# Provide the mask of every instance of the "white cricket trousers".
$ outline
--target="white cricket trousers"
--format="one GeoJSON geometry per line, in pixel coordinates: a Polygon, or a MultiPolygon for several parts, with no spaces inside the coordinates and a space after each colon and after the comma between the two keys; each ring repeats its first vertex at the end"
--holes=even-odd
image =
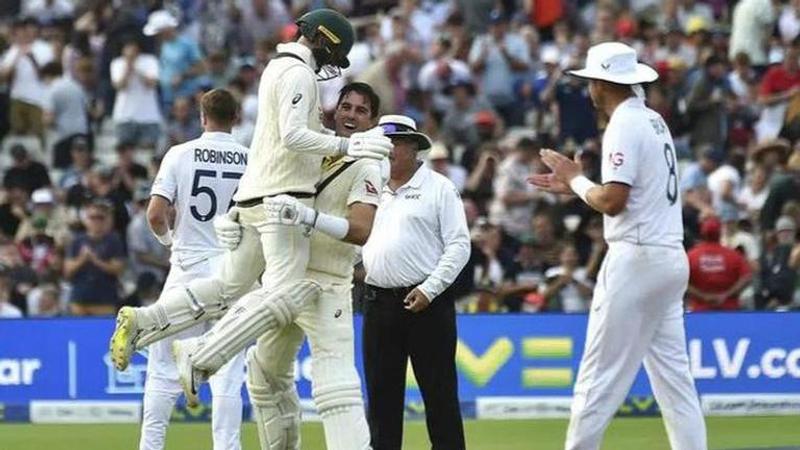
{"type": "MultiPolygon", "coordinates": [[[[171,345],[173,341],[201,335],[212,325],[208,321],[152,344],[148,348],[148,362],[143,405],[143,417],[139,450],[162,450],[165,446],[166,431],[175,404],[182,390],[178,380],[177,370],[171,352],[171,345]]],[[[244,381],[244,353],[242,352],[230,361],[209,380],[212,396],[212,433],[214,450],[237,450],[241,449],[240,438],[240,430],[242,418],[242,407],[241,388],[244,381]]],[[[180,288],[191,280],[197,278],[212,276],[222,262],[222,255],[203,261],[184,269],[173,264],[163,289],[180,288]]]]}
{"type": "Polygon", "coordinates": [[[707,450],[706,429],[697,393],[689,369],[683,317],[683,296],[687,286],[689,273],[687,256],[682,248],[638,245],[615,241],[610,245],[599,274],[589,316],[585,346],[576,381],[565,450],[599,450],[606,427],[626,397],[643,360],[654,394],[662,414],[672,450],[707,450]]]}

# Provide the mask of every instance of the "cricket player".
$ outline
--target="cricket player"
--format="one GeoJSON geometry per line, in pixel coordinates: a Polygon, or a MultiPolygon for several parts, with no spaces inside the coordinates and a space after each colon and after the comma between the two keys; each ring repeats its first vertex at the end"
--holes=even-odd
{"type": "MultiPolygon", "coordinates": [[[[172,147],[165,155],[153,185],[147,215],[152,231],[161,243],[172,248],[171,267],[164,289],[168,291],[178,289],[193,278],[210,276],[221,263],[226,249],[217,242],[211,222],[214,217],[225,213],[247,162],[247,148],[237,144],[230,132],[237,115],[238,104],[231,94],[224,90],[213,90],[203,95],[201,102],[201,120],[205,132],[197,139],[172,147]],[[170,228],[170,217],[174,211],[174,227],[170,228]]],[[[172,339],[199,335],[211,327],[200,324],[150,346],[143,404],[143,416],[140,450],[160,450],[164,448],[166,429],[178,395],[182,392],[171,350],[172,339]]],[[[240,450],[240,430],[242,411],[241,387],[244,381],[244,355],[241,351],[209,381],[213,395],[212,420],[214,450],[240,450]]]]}
{"type": "MultiPolygon", "coordinates": [[[[263,305],[246,302],[247,295],[207,333],[199,338],[175,342],[176,354],[184,387],[199,383],[257,338],[257,345],[248,352],[248,386],[263,450],[300,449],[300,407],[294,381],[294,362],[305,335],[309,337],[312,359],[313,396],[323,423],[328,450],[361,450],[370,448],[369,430],[365,417],[359,376],[355,368],[351,297],[352,277],[357,245],[363,245],[370,234],[381,187],[380,169],[378,161],[342,157],[325,159],[314,209],[289,196],[278,196],[267,201],[268,210],[275,212],[266,220],[312,230],[309,262],[305,277],[323,287],[319,299],[302,309],[296,321],[281,329],[267,329],[262,321],[263,305]]],[[[334,117],[336,134],[343,136],[374,127],[379,109],[379,99],[372,89],[364,83],[351,83],[342,88],[334,117]]],[[[233,248],[242,244],[234,237],[220,239],[233,248]]],[[[189,390],[187,399],[196,394],[189,390]]]]}
{"type": "Polygon", "coordinates": [[[317,9],[298,18],[299,38],[296,42],[277,45],[277,54],[264,70],[259,87],[257,120],[247,166],[234,199],[236,203],[230,215],[216,220],[215,225],[223,235],[226,231],[242,235],[241,245],[227,255],[218,276],[195,280],[178,289],[163,293],[160,300],[153,307],[120,309],[116,328],[111,340],[111,356],[116,368],[124,371],[134,350],[199,322],[222,315],[232,303],[250,290],[261,275],[261,288],[249,297],[249,301],[270,303],[262,318],[267,327],[282,327],[294,320],[303,304],[319,292],[312,289],[303,290],[309,283],[300,283],[294,295],[269,295],[280,289],[290,290],[305,273],[309,255],[309,236],[303,229],[267,219],[275,213],[265,205],[268,199],[283,195],[297,199],[301,204],[311,207],[322,172],[322,161],[325,156],[349,156],[353,158],[382,159],[391,151],[391,141],[377,129],[353,134],[348,138],[324,132],[320,120],[320,102],[316,77],[329,77],[350,65],[346,56],[355,40],[352,26],[340,13],[327,9],[317,9]]]}
{"type": "Polygon", "coordinates": [[[671,447],[677,450],[705,450],[707,446],[705,425],[687,358],[683,314],[683,297],[687,287],[689,273],[687,257],[682,245],[683,234],[681,205],[675,150],[670,132],[661,116],[646,106],[640,83],[653,82],[659,77],[651,67],[638,63],[635,50],[623,43],[601,43],[589,49],[585,68],[568,72],[573,76],[588,79],[591,98],[597,110],[609,119],[602,143],[602,185],[596,185],[583,175],[579,164],[552,150],[542,150],[542,160],[553,173],[533,175],[530,180],[534,185],[554,193],[574,193],[594,209],[604,214],[604,232],[609,248],[601,269],[591,306],[585,347],[575,385],[571,416],[565,446],[566,450],[594,450],[600,447],[604,431],[626,396],[643,360],[664,419],[671,447]]]}

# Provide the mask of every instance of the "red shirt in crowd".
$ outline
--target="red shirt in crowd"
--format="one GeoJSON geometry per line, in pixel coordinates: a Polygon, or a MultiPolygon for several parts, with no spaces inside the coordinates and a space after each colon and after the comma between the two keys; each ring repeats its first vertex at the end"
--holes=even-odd
{"type": "Polygon", "coordinates": [[[759,93],[762,95],[771,95],[787,91],[792,88],[800,85],[800,71],[791,74],[783,65],[776,65],[767,70],[761,82],[759,89],[759,93]]]}
{"type": "MultiPolygon", "coordinates": [[[[690,268],[689,284],[700,291],[717,294],[722,293],[734,286],[739,280],[751,274],[751,269],[748,262],[743,255],[736,251],[725,247],[717,242],[710,242],[706,241],[695,245],[688,253],[690,268]]],[[[695,311],[720,310],[734,310],[739,309],[739,299],[737,294],[728,298],[721,305],[715,305],[689,295],[690,310],[695,311]]]]}

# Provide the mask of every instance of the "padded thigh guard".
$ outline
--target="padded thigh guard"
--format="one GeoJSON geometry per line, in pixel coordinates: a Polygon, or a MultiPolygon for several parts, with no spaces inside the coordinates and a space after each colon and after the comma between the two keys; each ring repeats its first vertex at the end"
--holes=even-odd
{"type": "Polygon", "coordinates": [[[203,336],[199,348],[191,355],[194,367],[212,374],[234,356],[267,331],[282,328],[294,322],[304,307],[317,300],[322,286],[311,280],[298,280],[271,292],[262,288],[245,295],[213,328],[203,336]]]}
{"type": "Polygon", "coordinates": [[[232,302],[232,297],[223,295],[224,284],[219,278],[202,278],[164,291],[158,301],[154,304],[137,310],[137,323],[142,332],[136,342],[137,349],[141,349],[152,343],[178,333],[199,323],[218,318],[225,313],[232,302]]]}
{"type": "Polygon", "coordinates": [[[255,347],[247,352],[247,386],[259,435],[259,439],[262,450],[300,450],[300,433],[301,409],[293,377],[287,374],[276,374],[262,369],[265,365],[259,362],[255,347]]]}

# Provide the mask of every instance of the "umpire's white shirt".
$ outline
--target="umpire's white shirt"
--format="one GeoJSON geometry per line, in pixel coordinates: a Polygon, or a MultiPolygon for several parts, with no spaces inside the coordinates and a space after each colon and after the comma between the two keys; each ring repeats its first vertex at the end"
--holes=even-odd
{"type": "Polygon", "coordinates": [[[366,283],[376,286],[388,288],[416,286],[431,300],[443,292],[455,279],[467,262],[470,254],[470,239],[463,206],[457,190],[450,180],[422,165],[408,182],[393,192],[388,186],[384,187],[376,214],[371,235],[363,250],[363,260],[366,271],[366,283]]]}

